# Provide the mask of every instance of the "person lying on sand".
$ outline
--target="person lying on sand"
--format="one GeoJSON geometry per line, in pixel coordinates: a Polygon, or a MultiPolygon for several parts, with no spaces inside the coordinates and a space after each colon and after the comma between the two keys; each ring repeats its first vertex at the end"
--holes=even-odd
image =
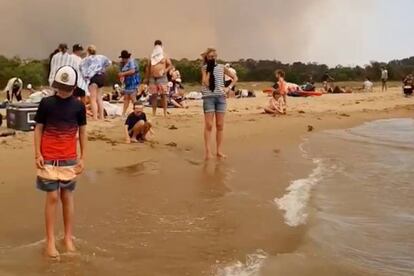
{"type": "Polygon", "coordinates": [[[351,93],[353,92],[351,88],[349,87],[343,87],[335,86],[331,93],[336,94],[347,93],[351,93]]]}
{"type": "Polygon", "coordinates": [[[277,89],[273,92],[272,97],[273,98],[269,99],[268,107],[267,105],[264,109],[265,113],[274,115],[275,116],[278,114],[286,114],[286,105],[282,95],[281,94],[279,89],[277,89]]]}
{"type": "Polygon", "coordinates": [[[139,142],[137,141],[143,142],[147,140],[147,134],[150,130],[152,126],[150,122],[148,122],[146,115],[143,110],[144,106],[140,102],[136,102],[133,107],[133,111],[127,118],[125,122],[125,135],[126,143],[128,144],[132,142],[139,142]]]}

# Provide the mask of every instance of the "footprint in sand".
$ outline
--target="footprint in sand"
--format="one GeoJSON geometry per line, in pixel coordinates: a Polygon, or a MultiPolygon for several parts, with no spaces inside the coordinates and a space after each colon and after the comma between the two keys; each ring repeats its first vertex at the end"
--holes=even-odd
{"type": "Polygon", "coordinates": [[[158,174],[160,170],[158,162],[150,161],[143,161],[134,164],[122,167],[115,168],[115,171],[120,174],[125,174],[131,176],[137,176],[147,174],[153,175],[154,174],[158,174]]]}
{"type": "Polygon", "coordinates": [[[196,166],[202,165],[203,163],[202,161],[198,160],[184,159],[190,164],[196,166]]]}

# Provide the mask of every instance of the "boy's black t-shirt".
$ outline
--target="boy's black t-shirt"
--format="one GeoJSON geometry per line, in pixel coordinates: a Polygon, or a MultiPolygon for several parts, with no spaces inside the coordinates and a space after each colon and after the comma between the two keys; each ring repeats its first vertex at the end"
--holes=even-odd
{"type": "Polygon", "coordinates": [[[35,118],[36,123],[45,125],[44,126],[41,143],[41,150],[43,157],[47,160],[65,160],[76,159],[77,155],[76,140],[77,142],[76,135],[79,127],[86,125],[86,110],[84,105],[78,100],[74,96],[64,99],[56,95],[42,99],[39,105],[35,118]]]}
{"type": "Polygon", "coordinates": [[[128,126],[128,130],[131,130],[135,125],[137,123],[142,120],[145,122],[147,122],[146,114],[143,112],[142,112],[138,115],[136,115],[133,111],[127,118],[124,124],[128,126]]]}

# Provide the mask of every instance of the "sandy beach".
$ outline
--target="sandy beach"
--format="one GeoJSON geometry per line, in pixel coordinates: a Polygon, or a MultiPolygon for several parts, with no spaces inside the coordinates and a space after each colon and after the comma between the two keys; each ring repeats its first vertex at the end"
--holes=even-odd
{"type": "MultiPolygon", "coordinates": [[[[352,127],[368,121],[387,118],[413,118],[414,98],[403,98],[400,88],[392,88],[387,92],[336,94],[305,98],[288,98],[288,115],[273,117],[260,113],[267,100],[266,94],[258,93],[256,98],[229,99],[225,130],[225,150],[229,157],[225,160],[204,162],[202,134],[203,118],[201,101],[190,101],[190,109],[170,109],[169,118],[151,117],[155,133],[151,141],[144,144],[124,144],[123,122],[120,118],[108,119],[104,122],[88,122],[88,140],[85,172],[80,178],[76,193],[76,222],[75,233],[80,255],[63,257],[60,263],[48,263],[41,256],[43,241],[43,194],[34,188],[33,134],[20,132],[12,137],[0,138],[0,161],[2,175],[0,179],[0,217],[4,220],[0,229],[0,275],[47,275],[57,273],[61,275],[202,275],[220,275],[220,269],[238,260],[243,262],[246,256],[259,249],[273,256],[285,253],[293,253],[303,246],[307,225],[292,227],[285,223],[283,214],[273,202],[274,198],[282,197],[290,181],[307,176],[315,165],[300,156],[299,144],[310,134],[328,129],[340,129],[352,127]]],[[[368,275],[361,269],[319,264],[315,261],[312,268],[278,269],[286,275],[368,275]]],[[[270,265],[263,270],[263,275],[275,275],[270,265]]]]}

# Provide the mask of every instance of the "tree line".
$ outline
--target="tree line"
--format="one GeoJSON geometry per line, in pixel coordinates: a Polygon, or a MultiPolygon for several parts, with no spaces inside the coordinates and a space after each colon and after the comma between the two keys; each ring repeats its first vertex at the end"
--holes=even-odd
{"type": "MultiPolygon", "coordinates": [[[[374,61],[367,65],[363,66],[343,66],[339,65],[331,68],[324,64],[295,62],[290,64],[274,60],[264,60],[242,59],[230,63],[237,70],[238,76],[240,81],[274,81],[274,70],[281,69],[285,71],[287,81],[300,84],[306,82],[311,75],[314,81],[319,82],[324,74],[327,73],[337,81],[362,81],[367,77],[372,81],[380,81],[380,69],[385,66],[388,70],[390,80],[401,81],[406,75],[414,72],[414,57],[391,61],[387,63],[374,61]]],[[[18,57],[8,58],[0,55],[0,86],[4,87],[9,79],[16,76],[21,78],[26,84],[30,83],[35,86],[47,85],[48,64],[48,60],[24,60],[18,57]]],[[[190,60],[185,58],[178,60],[172,60],[173,64],[181,73],[183,81],[189,83],[200,82],[200,68],[202,64],[202,60],[190,60]]],[[[107,85],[111,85],[117,82],[118,64],[114,63],[109,69],[107,75],[107,85]]],[[[142,78],[144,77],[144,69],[148,62],[148,59],[136,60],[139,65],[142,78]]],[[[218,61],[222,64],[226,61],[218,61]]]]}

